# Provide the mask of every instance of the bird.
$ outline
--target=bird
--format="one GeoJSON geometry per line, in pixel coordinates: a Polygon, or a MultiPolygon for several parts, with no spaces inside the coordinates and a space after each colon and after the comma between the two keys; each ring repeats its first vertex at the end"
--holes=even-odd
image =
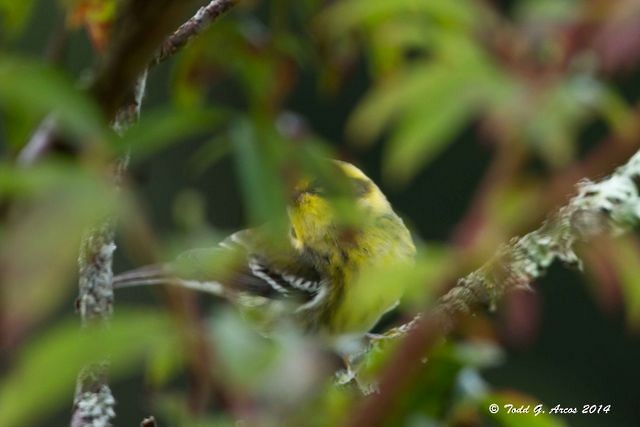
{"type": "Polygon", "coordinates": [[[396,306],[404,291],[402,283],[379,283],[375,280],[359,281],[364,273],[387,267],[412,266],[417,251],[410,231],[377,185],[356,166],[344,161],[327,159],[331,174],[341,185],[333,189],[326,182],[303,174],[292,186],[286,210],[285,232],[276,236],[264,227],[250,228],[233,233],[213,248],[194,249],[186,252],[169,264],[148,266],[114,276],[113,283],[116,289],[139,285],[174,284],[214,294],[227,299],[252,316],[260,318],[259,323],[268,330],[285,317],[306,332],[328,338],[335,347],[345,346],[370,332],[384,314],[396,306]]]}

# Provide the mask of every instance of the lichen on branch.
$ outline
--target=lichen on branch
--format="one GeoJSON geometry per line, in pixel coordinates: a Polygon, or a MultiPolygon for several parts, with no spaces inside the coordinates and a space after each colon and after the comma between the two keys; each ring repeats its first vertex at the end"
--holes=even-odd
{"type": "Polygon", "coordinates": [[[380,376],[380,393],[370,397],[353,413],[349,425],[353,427],[380,425],[393,402],[393,396],[400,392],[405,379],[412,375],[413,369],[436,343],[438,337],[450,331],[461,316],[483,305],[493,309],[508,290],[520,288],[529,288],[534,281],[542,276],[551,264],[558,261],[581,268],[582,264],[576,252],[577,242],[587,243],[604,235],[617,236],[640,224],[640,150],[627,162],[608,177],[596,182],[585,179],[577,184],[577,193],[568,203],[546,219],[539,228],[521,237],[516,237],[498,249],[495,255],[481,267],[462,278],[425,313],[417,315],[411,322],[388,331],[385,336],[393,339],[402,338],[400,345],[380,376]]]}
{"type": "Polygon", "coordinates": [[[596,238],[603,233],[617,235],[640,223],[640,151],[624,165],[620,167],[610,176],[598,182],[584,180],[577,185],[579,191],[568,203],[545,221],[541,227],[521,237],[513,239],[499,249],[494,257],[480,268],[459,280],[456,286],[440,298],[437,308],[446,318],[454,318],[458,313],[471,311],[475,305],[486,304],[493,309],[507,290],[515,288],[528,288],[532,282],[542,276],[550,265],[557,260],[569,265],[581,267],[581,262],[575,251],[576,243],[596,238]]]}
{"type": "Polygon", "coordinates": [[[116,247],[113,238],[113,228],[111,220],[107,222],[100,227],[88,233],[82,242],[79,260],[79,294],[77,302],[77,308],[80,314],[84,327],[95,320],[106,321],[112,313],[113,308],[112,263],[113,253],[116,247]]]}

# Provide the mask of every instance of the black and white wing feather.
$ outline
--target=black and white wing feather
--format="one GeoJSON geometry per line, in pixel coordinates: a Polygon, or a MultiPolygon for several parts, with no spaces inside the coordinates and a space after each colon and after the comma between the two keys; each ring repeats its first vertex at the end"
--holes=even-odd
{"type": "Polygon", "coordinates": [[[114,277],[114,288],[120,288],[144,285],[172,284],[217,295],[237,302],[250,301],[255,302],[257,298],[268,300],[287,300],[294,303],[297,311],[313,308],[322,302],[326,296],[328,283],[315,268],[291,248],[281,248],[277,250],[265,243],[258,230],[244,230],[233,234],[220,243],[218,247],[191,250],[182,254],[172,264],[146,266],[114,277]],[[229,269],[229,262],[234,262],[229,269]]]}

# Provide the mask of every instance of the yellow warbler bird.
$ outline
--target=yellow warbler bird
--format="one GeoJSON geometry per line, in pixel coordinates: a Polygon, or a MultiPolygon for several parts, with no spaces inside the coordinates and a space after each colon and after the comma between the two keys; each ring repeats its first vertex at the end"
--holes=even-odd
{"type": "Polygon", "coordinates": [[[361,337],[373,328],[382,315],[396,305],[403,292],[402,284],[377,283],[373,280],[364,283],[358,280],[363,272],[411,264],[415,255],[415,248],[410,233],[379,188],[357,167],[343,161],[331,161],[338,177],[346,184],[344,194],[350,201],[346,204],[351,221],[344,221],[328,191],[311,179],[301,179],[294,187],[288,209],[288,235],[274,245],[272,235],[259,228],[237,232],[222,242],[219,248],[188,251],[171,265],[146,267],[114,277],[115,288],[147,284],[172,283],[217,294],[253,312],[268,311],[292,319],[306,331],[337,339],[361,337]],[[221,273],[210,266],[224,254],[232,254],[234,259],[240,259],[242,265],[229,273],[221,273]]]}

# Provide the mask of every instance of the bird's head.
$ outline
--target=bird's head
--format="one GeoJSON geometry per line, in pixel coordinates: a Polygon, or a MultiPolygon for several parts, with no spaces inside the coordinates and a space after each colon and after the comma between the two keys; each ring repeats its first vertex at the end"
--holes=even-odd
{"type": "Polygon", "coordinates": [[[358,168],[347,162],[332,160],[329,169],[331,176],[324,180],[315,179],[307,177],[300,179],[294,187],[290,205],[288,210],[291,226],[291,238],[293,245],[299,249],[310,246],[321,246],[325,244],[339,244],[350,234],[365,226],[366,221],[391,210],[389,203],[378,187],[358,168]]]}

